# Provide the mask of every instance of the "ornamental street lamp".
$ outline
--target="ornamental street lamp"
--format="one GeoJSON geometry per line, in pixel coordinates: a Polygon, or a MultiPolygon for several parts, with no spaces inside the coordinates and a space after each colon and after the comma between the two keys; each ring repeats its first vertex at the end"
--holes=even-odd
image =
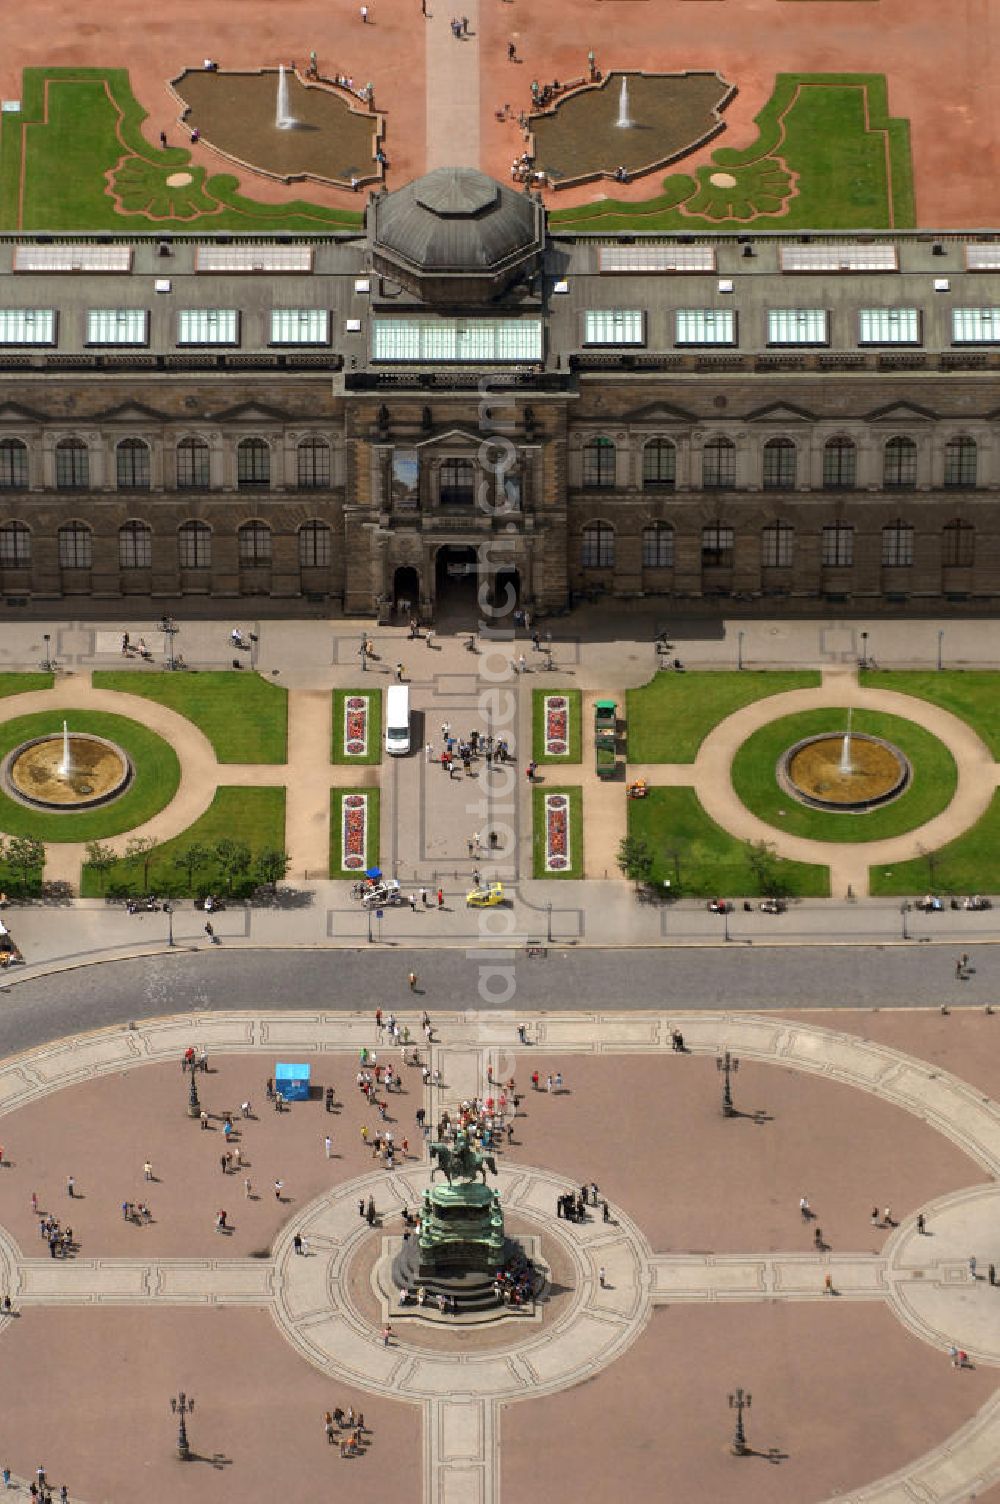
{"type": "Polygon", "coordinates": [[[736,1409],[737,1415],[735,1431],[731,1448],[733,1455],[741,1456],[749,1453],[750,1449],[747,1445],[743,1421],[743,1411],[751,1407],[752,1397],[749,1393],[745,1393],[741,1388],[737,1388],[734,1393],[728,1395],[730,1409],[736,1409]]]}
{"type": "Polygon", "coordinates": [[[869,665],[868,656],[868,642],[869,634],[866,630],[861,632],[862,651],[860,665],[861,670],[867,669],[869,665]]]}
{"type": "Polygon", "coordinates": [[[907,915],[911,907],[909,902],[905,900],[900,904],[901,928],[901,938],[906,941],[910,938],[907,925],[907,915]]]}
{"type": "Polygon", "coordinates": [[[163,909],[167,916],[168,920],[168,935],[167,942],[169,947],[173,947],[175,943],[173,933],[173,906],[168,902],[164,902],[163,909]]]}
{"type": "Polygon", "coordinates": [[[722,1103],[723,1116],[730,1117],[734,1115],[734,1110],[731,1086],[731,1075],[738,1071],[740,1063],[739,1059],[731,1056],[727,1049],[723,1055],[716,1058],[717,1070],[724,1075],[724,1083],[722,1103]]]}
{"type": "Polygon", "coordinates": [[[943,668],[943,645],[945,633],[944,629],[939,629],[937,633],[937,668],[940,672],[943,668]]]}
{"type": "Polygon", "coordinates": [[[177,1443],[177,1455],[182,1460],[190,1460],[190,1448],[187,1435],[185,1419],[187,1414],[193,1414],[194,1408],[194,1400],[181,1391],[177,1397],[170,1397],[171,1412],[179,1416],[179,1425],[177,1443]]]}
{"type": "Polygon", "coordinates": [[[165,648],[168,658],[167,668],[171,671],[175,670],[177,666],[175,657],[174,640],[179,629],[174,619],[165,613],[160,625],[165,638],[165,648]]]}
{"type": "Polygon", "coordinates": [[[51,644],[51,633],[44,633],[43,638],[45,645],[45,656],[42,667],[45,672],[53,672],[54,666],[51,656],[50,644],[51,644]]]}
{"type": "Polygon", "coordinates": [[[196,1062],[193,1058],[190,1063],[190,1086],[187,1110],[187,1115],[192,1118],[200,1118],[202,1109],[197,1091],[195,1075],[196,1067],[196,1062]]]}

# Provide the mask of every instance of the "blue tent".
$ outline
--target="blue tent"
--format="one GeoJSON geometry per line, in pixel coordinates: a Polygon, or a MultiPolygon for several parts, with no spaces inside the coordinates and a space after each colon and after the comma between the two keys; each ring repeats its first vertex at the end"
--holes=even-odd
{"type": "Polygon", "coordinates": [[[276,1091],[280,1092],[286,1101],[295,1100],[308,1100],[310,1093],[310,1082],[311,1068],[308,1064],[276,1063],[274,1081],[276,1091]]]}

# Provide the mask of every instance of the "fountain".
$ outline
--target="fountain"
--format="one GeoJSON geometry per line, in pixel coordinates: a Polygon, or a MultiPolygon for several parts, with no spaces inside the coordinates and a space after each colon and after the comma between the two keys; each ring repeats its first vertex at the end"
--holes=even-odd
{"type": "Polygon", "coordinates": [[[289,85],[284,65],[279,65],[278,76],[275,118],[275,125],[277,129],[284,130],[295,129],[300,123],[292,113],[289,98],[289,85]]]}
{"type": "Polygon", "coordinates": [[[73,770],[71,749],[67,721],[63,721],[63,729],[62,756],[57,770],[60,777],[64,779],[69,779],[73,770]]]}
{"type": "Polygon", "coordinates": [[[618,117],[615,123],[616,128],[623,129],[631,129],[635,125],[629,114],[629,102],[627,76],[623,75],[620,89],[618,117]]]}
{"type": "Polygon", "coordinates": [[[133,776],[132,764],[122,748],[106,738],[82,732],[70,733],[65,720],[61,731],[34,738],[15,747],[4,759],[0,768],[0,785],[6,793],[19,802],[35,808],[53,811],[75,811],[114,800],[127,789],[133,776]]]}
{"type": "Polygon", "coordinates": [[[847,728],[843,738],[839,767],[839,771],[842,776],[849,777],[854,771],[851,755],[851,739],[852,709],[848,708],[847,728]]]}

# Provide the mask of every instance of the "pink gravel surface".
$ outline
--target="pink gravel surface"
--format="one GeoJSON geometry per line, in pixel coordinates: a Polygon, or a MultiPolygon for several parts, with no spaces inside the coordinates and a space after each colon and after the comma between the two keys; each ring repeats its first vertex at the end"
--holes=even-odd
{"type": "Polygon", "coordinates": [[[145,1311],[71,1308],[32,1311],[10,1324],[0,1345],[0,1413],[3,1417],[3,1462],[27,1477],[43,1461],[51,1481],[68,1483],[71,1497],[97,1504],[142,1500],[144,1504],[259,1504],[343,1497],[365,1504],[387,1499],[412,1504],[421,1499],[421,1412],[418,1406],[347,1390],[315,1371],[283,1340],[266,1311],[213,1308],[145,1311]],[[323,1414],[338,1405],[364,1411],[369,1444],[363,1457],[344,1460],[324,1436],[323,1414]],[[182,1388],[195,1398],[195,1412],[188,1422],[189,1442],[198,1459],[182,1464],[173,1452],[178,1427],[168,1403],[182,1388]]]}
{"type": "Polygon", "coordinates": [[[986,1179],[979,1167],[952,1143],[907,1112],[852,1087],[783,1067],[743,1061],[733,1085],[736,1108],[742,1114],[763,1113],[760,1123],[748,1115],[726,1120],[721,1113],[721,1081],[714,1059],[701,1056],[549,1056],[541,1054],[520,1057],[520,1086],[526,1089],[513,1159],[545,1164],[567,1174],[567,1185],[596,1181],[603,1193],[640,1225],[655,1250],[681,1252],[811,1251],[816,1222],[834,1251],[876,1251],[887,1234],[871,1227],[871,1205],[890,1206],[897,1221],[936,1195],[986,1179]],[[530,1089],[530,1072],[537,1069],[542,1077],[562,1069],[567,1090],[564,1096],[530,1089]],[[798,1208],[801,1195],[808,1196],[817,1220],[805,1225],[798,1208]]]}
{"type": "Polygon", "coordinates": [[[583,1504],[619,1499],[676,1499],[718,1504],[809,1504],[887,1474],[923,1454],[971,1417],[996,1389],[995,1369],[953,1371],[947,1357],[911,1337],[881,1304],[852,1304],[832,1298],[826,1302],[680,1306],[657,1310],[643,1335],[618,1362],[573,1390],[504,1407],[501,1425],[502,1504],[518,1500],[573,1499],[583,1504]],[[745,1424],[753,1456],[737,1458],[728,1453],[735,1423],[726,1398],[738,1384],[753,1396],[745,1424]]]}

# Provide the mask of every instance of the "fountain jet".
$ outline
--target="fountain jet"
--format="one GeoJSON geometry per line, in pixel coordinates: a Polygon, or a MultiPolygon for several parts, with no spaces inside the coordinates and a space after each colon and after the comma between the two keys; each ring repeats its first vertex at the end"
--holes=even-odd
{"type": "Polygon", "coordinates": [[[284,130],[297,128],[299,122],[296,117],[292,114],[289,97],[289,86],[284,65],[279,65],[278,76],[275,121],[276,128],[284,130]]]}
{"type": "Polygon", "coordinates": [[[839,771],[842,775],[849,776],[855,772],[852,760],[851,743],[852,708],[848,708],[848,715],[847,728],[842,741],[842,746],[839,764],[839,771]]]}
{"type": "Polygon", "coordinates": [[[616,128],[626,129],[633,128],[634,123],[629,113],[629,101],[627,81],[627,77],[623,75],[620,89],[618,118],[615,123],[616,128]]]}
{"type": "Polygon", "coordinates": [[[67,723],[64,719],[63,728],[62,756],[57,769],[59,776],[64,779],[68,779],[73,771],[71,757],[70,742],[67,723]]]}

